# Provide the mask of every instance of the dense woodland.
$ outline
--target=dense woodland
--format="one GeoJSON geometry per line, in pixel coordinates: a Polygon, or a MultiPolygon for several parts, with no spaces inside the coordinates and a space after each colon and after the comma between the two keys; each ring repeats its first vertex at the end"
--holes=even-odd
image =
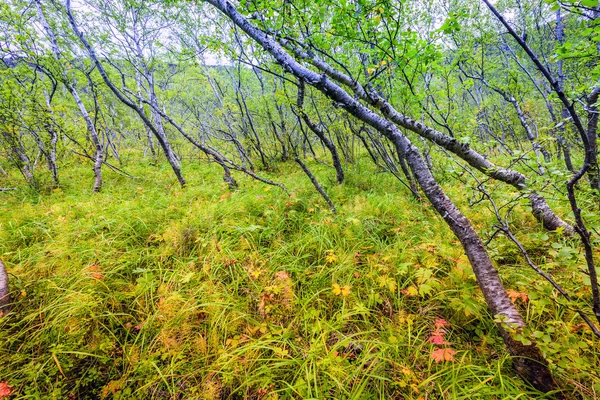
{"type": "Polygon", "coordinates": [[[600,290],[597,265],[600,254],[600,172],[597,147],[600,80],[600,6],[597,0],[319,0],[161,1],[121,0],[8,0],[0,4],[0,398],[185,399],[367,398],[428,399],[600,398],[600,290]]]}

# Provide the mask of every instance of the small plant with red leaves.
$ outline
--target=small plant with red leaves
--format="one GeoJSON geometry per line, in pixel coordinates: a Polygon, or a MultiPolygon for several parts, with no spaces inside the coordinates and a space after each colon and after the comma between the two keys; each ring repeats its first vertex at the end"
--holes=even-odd
{"type": "Polygon", "coordinates": [[[8,382],[4,381],[6,382],[0,382],[0,399],[6,399],[10,397],[12,393],[12,386],[9,385],[8,382]]]}
{"type": "Polygon", "coordinates": [[[445,336],[447,332],[444,328],[451,325],[445,320],[441,318],[437,318],[435,322],[435,328],[432,332],[428,340],[428,342],[435,346],[432,350],[430,357],[432,359],[437,363],[451,361],[453,360],[456,351],[447,346],[451,345],[446,340],[445,336]]]}

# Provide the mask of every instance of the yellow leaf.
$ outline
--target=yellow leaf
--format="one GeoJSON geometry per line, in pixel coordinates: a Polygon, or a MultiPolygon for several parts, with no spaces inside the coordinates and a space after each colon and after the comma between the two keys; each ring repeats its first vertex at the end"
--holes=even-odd
{"type": "Polygon", "coordinates": [[[350,292],[351,292],[350,287],[349,285],[346,285],[341,288],[341,292],[342,296],[346,297],[349,296],[350,292]]]}
{"type": "Polygon", "coordinates": [[[396,288],[397,288],[397,284],[394,278],[390,277],[384,275],[379,278],[379,286],[382,287],[387,287],[389,291],[394,292],[395,292],[396,288]]]}
{"type": "Polygon", "coordinates": [[[326,253],[325,261],[330,264],[334,263],[337,259],[337,257],[334,252],[333,250],[327,250],[326,253]]]}
{"type": "Polygon", "coordinates": [[[351,288],[348,284],[342,287],[338,284],[333,284],[332,287],[332,292],[336,295],[340,295],[344,297],[348,297],[351,292],[351,288]]]}
{"type": "Polygon", "coordinates": [[[340,295],[341,293],[341,288],[339,284],[333,284],[332,286],[332,290],[335,295],[340,295]]]}
{"type": "Polygon", "coordinates": [[[413,285],[412,285],[408,287],[404,292],[405,295],[410,297],[414,297],[418,295],[418,289],[413,285]]]}

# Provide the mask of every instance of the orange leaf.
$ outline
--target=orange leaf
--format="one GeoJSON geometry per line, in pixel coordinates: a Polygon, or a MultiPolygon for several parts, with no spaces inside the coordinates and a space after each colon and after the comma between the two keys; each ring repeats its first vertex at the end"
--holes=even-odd
{"type": "Polygon", "coordinates": [[[453,349],[449,348],[438,348],[431,352],[430,358],[434,360],[437,364],[443,361],[452,361],[456,353],[453,349]]]}
{"type": "Polygon", "coordinates": [[[89,270],[91,273],[91,277],[97,280],[104,280],[104,276],[102,273],[101,267],[97,264],[94,264],[89,266],[89,270]]]}
{"type": "Polygon", "coordinates": [[[508,289],[506,292],[512,302],[514,302],[518,299],[520,299],[525,303],[529,302],[528,301],[528,296],[526,293],[522,293],[511,289],[508,289]]]}

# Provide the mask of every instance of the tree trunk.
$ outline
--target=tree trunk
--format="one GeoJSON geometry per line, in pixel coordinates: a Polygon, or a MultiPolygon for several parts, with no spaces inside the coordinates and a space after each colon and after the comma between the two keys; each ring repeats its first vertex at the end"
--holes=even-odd
{"type": "MultiPolygon", "coordinates": [[[[559,127],[561,134],[557,137],[562,148],[566,167],[570,172],[575,172],[572,162],[569,145],[565,138],[566,129],[565,128],[565,124],[561,120],[559,127]]],[[[561,15],[561,8],[558,6],[556,13],[556,27],[555,31],[557,40],[560,46],[564,43],[564,28],[561,15]]],[[[564,89],[564,77],[565,77],[563,69],[564,60],[560,58],[557,60],[558,82],[559,88],[564,89]]],[[[566,119],[569,115],[568,111],[564,107],[561,112],[562,119],[566,119]]],[[[551,105],[550,101],[546,100],[547,104],[551,105]]]]}
{"type": "MultiPolygon", "coordinates": [[[[154,164],[157,162],[156,151],[154,145],[152,134],[151,130],[147,126],[143,126],[145,127],[145,132],[149,150],[151,155],[152,161],[154,164]]],[[[140,72],[136,71],[135,77],[138,95],[140,99],[142,96],[142,85],[141,81],[140,72]]],[[[143,103],[140,101],[137,106],[141,109],[143,109],[143,103]]]]}
{"type": "Polygon", "coordinates": [[[170,144],[165,132],[160,114],[156,111],[159,107],[159,106],[154,86],[154,77],[150,75],[149,80],[150,101],[152,108],[152,118],[156,128],[155,132],[163,149],[165,155],[181,186],[185,186],[186,182],[181,172],[181,165],[170,144]]]}
{"type": "Polygon", "coordinates": [[[514,108],[517,113],[519,121],[521,125],[525,131],[527,138],[530,142],[536,155],[537,162],[539,167],[540,174],[544,175],[545,170],[541,161],[540,154],[543,154],[544,159],[545,163],[550,161],[550,156],[547,150],[544,149],[537,141],[537,135],[533,132],[525,114],[522,109],[518,101],[512,96],[507,98],[514,108]]]}
{"type": "MultiPolygon", "coordinates": [[[[186,182],[181,172],[181,165],[171,146],[164,129],[161,116],[158,111],[159,107],[158,99],[156,93],[154,78],[154,72],[148,66],[144,59],[144,54],[140,45],[140,40],[138,36],[137,22],[133,30],[134,35],[133,39],[134,41],[136,54],[139,62],[143,70],[145,78],[148,84],[148,91],[151,109],[152,120],[154,124],[153,132],[157,138],[169,163],[181,186],[184,187],[186,182]]],[[[142,107],[138,107],[140,113],[144,112],[142,107]]],[[[151,139],[150,141],[151,149],[153,149],[151,139]]]]}
{"type": "Polygon", "coordinates": [[[588,116],[587,133],[589,144],[591,148],[589,160],[590,166],[588,172],[588,176],[591,188],[596,191],[600,191],[600,170],[598,165],[597,144],[598,111],[598,109],[595,105],[600,94],[600,85],[594,88],[587,101],[588,111],[588,116]]]}
{"type": "Polygon", "coordinates": [[[78,107],[87,126],[93,144],[95,148],[93,172],[94,170],[95,180],[93,188],[93,192],[100,192],[102,185],[102,173],[101,168],[103,161],[103,148],[92,120],[76,89],[74,85],[69,83],[68,88],[78,107]]]}
{"type": "Polygon", "coordinates": [[[300,114],[303,120],[313,133],[315,133],[320,140],[330,153],[332,158],[333,165],[336,171],[336,178],[338,185],[344,182],[344,172],[336,145],[332,142],[318,125],[313,122],[305,112],[303,108],[305,84],[302,80],[299,81],[298,90],[297,105],[300,114]]]}
{"type": "Polygon", "coordinates": [[[10,306],[11,300],[9,292],[9,284],[8,275],[5,267],[1,259],[0,262],[0,317],[6,314],[10,310],[10,306]]]}
{"type": "Polygon", "coordinates": [[[12,158],[15,165],[19,170],[23,176],[27,184],[35,190],[39,190],[39,185],[34,175],[31,161],[25,150],[20,138],[16,138],[6,132],[2,132],[2,136],[4,136],[7,146],[12,154],[12,158]]]}
{"type": "MultiPolygon", "coordinates": [[[[395,109],[381,96],[375,90],[368,91],[352,78],[334,69],[329,65],[313,56],[294,48],[294,54],[298,57],[306,60],[321,71],[324,75],[352,89],[358,98],[367,102],[381,112],[384,116],[397,125],[413,132],[431,141],[456,155],[481,172],[490,177],[511,185],[521,191],[527,190],[527,178],[519,172],[510,169],[498,167],[468,145],[427,126],[400,113],[395,109]]],[[[572,226],[556,216],[547,204],[543,196],[541,199],[547,208],[556,218],[541,221],[546,228],[553,230],[563,228],[565,233],[572,234],[574,231],[572,226]]],[[[549,214],[536,212],[537,202],[532,202],[533,214],[543,216],[549,214]]]]}
{"type": "Polygon", "coordinates": [[[320,195],[325,199],[329,206],[333,214],[337,214],[336,208],[333,202],[324,190],[310,170],[302,161],[299,157],[295,157],[295,162],[298,163],[304,172],[309,178],[311,182],[320,195]]]}
{"type": "Polygon", "coordinates": [[[508,351],[513,358],[513,366],[522,378],[542,392],[549,392],[557,388],[543,355],[534,343],[526,345],[513,339],[513,332],[520,332],[526,325],[519,313],[508,296],[496,270],[491,261],[483,243],[469,221],[447,196],[432,175],[417,148],[409,142],[407,138],[396,134],[393,139],[403,151],[407,161],[421,188],[436,210],[444,219],[461,243],[469,260],[475,274],[478,285],[492,314],[503,318],[504,322],[497,325],[508,351]]]}
{"type": "Polygon", "coordinates": [[[49,151],[46,156],[47,160],[48,167],[51,172],[54,184],[55,187],[59,187],[59,179],[57,162],[56,155],[56,150],[58,139],[58,134],[56,130],[53,125],[56,123],[52,110],[50,101],[50,97],[44,88],[44,94],[46,107],[46,111],[51,121],[46,123],[46,129],[50,135],[50,147],[49,151]]]}
{"type": "Polygon", "coordinates": [[[157,138],[166,155],[172,153],[173,159],[167,157],[174,172],[181,186],[185,186],[186,182],[182,175],[177,161],[174,155],[170,150],[170,146],[165,136],[161,136],[156,128],[141,109],[136,104],[125,97],[116,87],[112,82],[89,42],[85,38],[83,34],[77,25],[71,11],[70,0],[66,0],[66,9],[71,27],[86,49],[89,55],[91,60],[97,68],[101,76],[108,87],[116,96],[122,102],[137,113],[144,123],[152,132],[157,138]]]}
{"type": "MultiPolygon", "coordinates": [[[[94,146],[95,150],[93,170],[95,178],[93,189],[94,192],[100,192],[102,185],[102,173],[101,169],[104,153],[102,144],[100,140],[94,124],[83,102],[80,97],[75,85],[67,76],[66,72],[62,69],[61,74],[63,82],[72,96],[86,124],[90,138],[94,146]]],[[[53,53],[57,62],[59,62],[61,57],[61,53],[54,33],[47,22],[43,12],[40,0],[36,0],[36,5],[38,17],[50,40],[53,53]]]]}

